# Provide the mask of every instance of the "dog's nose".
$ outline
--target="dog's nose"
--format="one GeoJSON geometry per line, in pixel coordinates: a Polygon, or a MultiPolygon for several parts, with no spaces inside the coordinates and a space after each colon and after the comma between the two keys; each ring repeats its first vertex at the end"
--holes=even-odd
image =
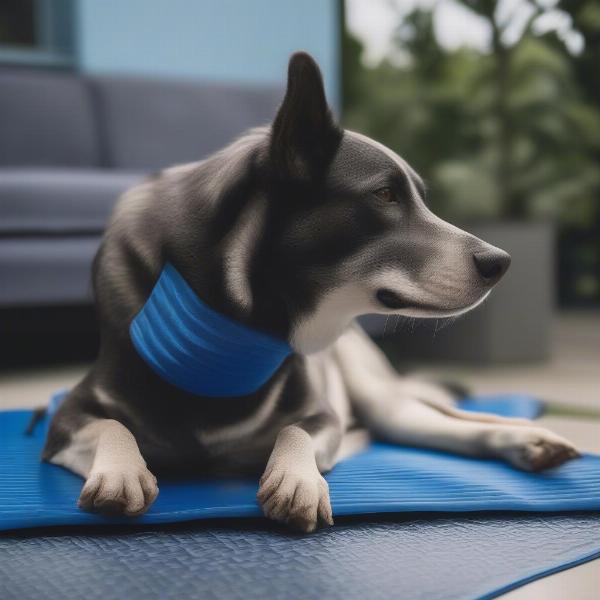
{"type": "Polygon", "coordinates": [[[493,250],[478,252],[473,255],[475,264],[479,273],[486,283],[493,284],[497,282],[506,272],[510,265],[511,259],[510,254],[498,249],[493,250]]]}

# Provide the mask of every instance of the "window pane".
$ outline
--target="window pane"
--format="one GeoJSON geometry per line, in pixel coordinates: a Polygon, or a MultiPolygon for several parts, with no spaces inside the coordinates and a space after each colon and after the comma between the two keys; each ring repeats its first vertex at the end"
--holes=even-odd
{"type": "Polygon", "coordinates": [[[0,44],[5,45],[29,47],[35,46],[35,31],[34,0],[0,0],[0,44]]]}

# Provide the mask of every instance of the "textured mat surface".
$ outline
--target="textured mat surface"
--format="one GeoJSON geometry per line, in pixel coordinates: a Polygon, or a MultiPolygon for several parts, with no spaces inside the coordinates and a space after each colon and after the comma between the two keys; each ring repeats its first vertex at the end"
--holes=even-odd
{"type": "MultiPolygon", "coordinates": [[[[523,473],[499,461],[471,459],[427,450],[375,444],[341,463],[327,476],[334,516],[394,512],[461,512],[495,510],[538,511],[600,510],[600,456],[589,455],[540,474],[523,473]]],[[[30,437],[23,435],[31,414],[28,410],[0,413],[0,432],[2,440],[0,451],[0,530],[38,526],[113,523],[123,523],[125,519],[105,517],[80,511],[76,505],[82,482],[80,478],[57,466],[40,463],[39,456],[47,423],[41,422],[30,437]]],[[[139,523],[155,524],[206,518],[261,516],[261,511],[256,501],[257,482],[253,480],[214,481],[198,479],[171,481],[160,479],[160,495],[148,513],[134,520],[139,523]]],[[[502,404],[502,398],[471,400],[473,405],[502,404]]],[[[510,405],[510,396],[504,403],[510,405]]]]}
{"type": "Polygon", "coordinates": [[[462,515],[419,518],[339,520],[335,527],[306,536],[293,536],[262,521],[208,522],[141,530],[105,528],[65,533],[43,533],[0,536],[0,597],[4,600],[38,600],[42,598],[66,600],[180,600],[186,598],[248,600],[282,599],[327,600],[399,599],[406,600],[467,600],[492,597],[545,574],[589,559],[600,551],[600,518],[591,514],[566,516],[514,515],[462,515]]]}

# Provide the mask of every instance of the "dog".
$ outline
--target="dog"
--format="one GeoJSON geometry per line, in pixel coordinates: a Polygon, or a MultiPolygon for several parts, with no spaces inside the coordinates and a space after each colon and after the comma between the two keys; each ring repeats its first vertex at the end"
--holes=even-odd
{"type": "MultiPolygon", "coordinates": [[[[286,94],[271,127],[256,128],[204,161],[167,168],[127,191],[118,202],[93,265],[94,294],[101,336],[98,358],[87,375],[67,396],[52,419],[42,459],[69,469],[85,479],[79,500],[81,509],[136,516],[147,510],[159,493],[155,473],[221,475],[262,473],[257,498],[266,516],[305,532],[333,523],[327,482],[322,476],[361,439],[361,431],[379,439],[471,456],[501,458],[520,469],[535,471],[555,466],[579,455],[570,442],[525,420],[462,412],[455,405],[453,395],[441,386],[399,376],[354,319],[365,312],[425,318],[455,317],[481,304],[509,267],[510,255],[438,218],[424,205],[425,186],[415,171],[391,149],[361,134],[340,128],[328,107],[319,66],[302,51],[290,57],[286,94]],[[212,356],[229,364],[220,347],[231,348],[248,333],[250,341],[240,356],[231,357],[230,372],[216,380],[217,393],[204,393],[172,379],[134,344],[132,325],[147,305],[167,264],[195,303],[224,326],[212,356]],[[252,369],[244,369],[245,361],[261,360],[262,350],[252,351],[253,336],[267,336],[290,350],[272,366],[257,389],[243,387],[252,369]]],[[[180,318],[176,309],[154,313],[155,318],[180,318]]],[[[213,364],[197,367],[210,373],[213,364]]]]}

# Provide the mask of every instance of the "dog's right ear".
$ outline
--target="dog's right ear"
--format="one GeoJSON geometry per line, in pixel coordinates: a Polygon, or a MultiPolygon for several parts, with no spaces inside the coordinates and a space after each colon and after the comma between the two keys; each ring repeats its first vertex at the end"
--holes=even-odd
{"type": "Polygon", "coordinates": [[[271,129],[270,151],[271,161],[279,176],[297,179],[307,179],[320,174],[326,169],[334,154],[342,135],[340,128],[335,123],[327,103],[321,73],[317,64],[309,54],[302,52],[293,54],[289,62],[287,92],[271,129]]]}

